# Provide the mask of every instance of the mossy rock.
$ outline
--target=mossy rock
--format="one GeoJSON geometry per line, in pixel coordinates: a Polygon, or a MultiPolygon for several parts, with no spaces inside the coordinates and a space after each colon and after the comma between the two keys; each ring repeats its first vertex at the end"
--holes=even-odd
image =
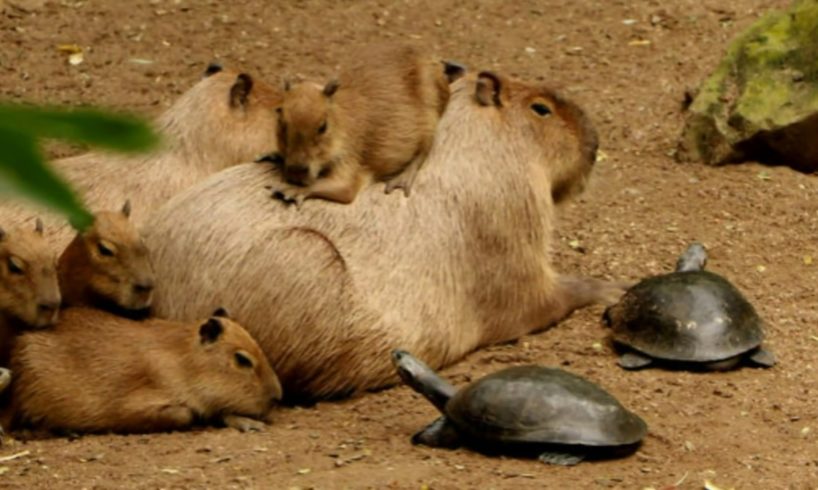
{"type": "Polygon", "coordinates": [[[703,83],[691,105],[677,154],[679,161],[701,161],[712,165],[749,160],[788,165],[803,171],[818,171],[818,0],[798,0],[787,10],[770,13],[756,22],[731,43],[724,58],[711,76],[703,83]]]}

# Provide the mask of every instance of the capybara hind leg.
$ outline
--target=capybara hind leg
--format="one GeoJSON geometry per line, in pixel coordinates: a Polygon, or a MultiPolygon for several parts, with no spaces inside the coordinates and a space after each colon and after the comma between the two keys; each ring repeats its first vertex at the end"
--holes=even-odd
{"type": "Polygon", "coordinates": [[[385,193],[388,194],[397,189],[403,189],[405,197],[410,197],[411,189],[419,171],[428,156],[431,145],[431,141],[429,144],[425,144],[418,152],[414,158],[407,164],[401,172],[390,179],[386,184],[385,193]]]}
{"type": "Polygon", "coordinates": [[[595,304],[609,305],[618,302],[628,286],[626,283],[605,281],[600,279],[586,277],[563,275],[558,278],[554,301],[544,319],[545,325],[555,324],[569,315],[575,310],[595,304]]]}
{"type": "Polygon", "coordinates": [[[225,426],[233,428],[241,432],[256,431],[262,431],[266,428],[266,424],[264,422],[254,419],[242,416],[234,415],[225,415],[222,419],[225,426]]]}

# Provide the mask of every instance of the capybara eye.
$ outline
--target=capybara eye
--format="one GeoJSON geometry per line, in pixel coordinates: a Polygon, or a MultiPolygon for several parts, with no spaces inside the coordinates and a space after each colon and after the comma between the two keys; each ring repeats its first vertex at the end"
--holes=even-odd
{"type": "Polygon", "coordinates": [[[21,260],[15,257],[9,257],[7,263],[9,272],[13,274],[24,274],[24,265],[21,260]]]}
{"type": "Polygon", "coordinates": [[[318,131],[319,134],[323,134],[326,132],[327,128],[327,121],[325,121],[319,126],[318,131]]]}
{"type": "Polygon", "coordinates": [[[236,363],[239,367],[244,368],[254,368],[253,362],[248,356],[240,352],[236,352],[234,355],[236,363]]]}
{"type": "Polygon", "coordinates": [[[535,103],[531,105],[531,109],[538,115],[542,117],[546,116],[551,114],[551,109],[547,105],[540,103],[535,103]]]}
{"type": "Polygon", "coordinates": [[[111,257],[114,255],[114,251],[110,248],[101,242],[96,245],[101,256],[111,257]]]}
{"type": "Polygon", "coordinates": [[[327,165],[327,166],[322,167],[318,174],[318,178],[325,178],[329,176],[332,170],[332,167],[327,165]]]}

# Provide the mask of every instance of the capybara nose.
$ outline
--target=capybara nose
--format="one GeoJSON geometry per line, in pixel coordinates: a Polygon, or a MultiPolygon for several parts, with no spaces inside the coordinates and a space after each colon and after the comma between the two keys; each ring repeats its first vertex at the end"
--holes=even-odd
{"type": "Polygon", "coordinates": [[[135,293],[140,294],[146,294],[150,293],[153,289],[154,285],[152,281],[141,281],[133,285],[133,289],[135,293]]]}
{"type": "Polygon", "coordinates": [[[38,313],[42,315],[51,315],[59,309],[60,303],[59,301],[42,301],[37,305],[38,313]]]}
{"type": "Polygon", "coordinates": [[[305,181],[309,174],[309,170],[307,166],[301,165],[286,165],[284,168],[284,176],[286,181],[291,184],[296,185],[304,185],[304,181],[305,181]]]}

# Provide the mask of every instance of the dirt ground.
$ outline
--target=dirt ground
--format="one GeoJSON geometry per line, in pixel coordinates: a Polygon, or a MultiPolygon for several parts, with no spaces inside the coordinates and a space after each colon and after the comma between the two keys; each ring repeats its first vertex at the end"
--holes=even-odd
{"type": "MultiPolygon", "coordinates": [[[[600,133],[603,154],[588,192],[561,210],[554,257],[559,269],[611,278],[635,279],[668,270],[688,242],[701,239],[711,250],[710,269],[730,277],[755,304],[769,324],[768,345],[781,360],[775,369],[702,374],[653,370],[625,372],[618,368],[599,320],[601,307],[581,311],[549,331],[474,353],[443,373],[457,383],[512,365],[531,362],[561,366],[596,381],[645,418],[651,430],[638,453],[625,459],[587,463],[568,468],[546,466],[533,461],[486,457],[464,450],[450,451],[410,446],[409,436],[436,416],[433,408],[403,386],[341,402],[322,403],[310,408],[281,408],[268,432],[247,434],[217,429],[146,436],[113,436],[17,441],[0,449],[0,488],[408,488],[699,489],[707,479],[725,489],[818,489],[818,385],[815,372],[818,355],[818,179],[785,168],[747,164],[718,168],[676,163],[671,156],[683,124],[682,99],[716,64],[729,39],[764,12],[786,2],[753,0],[662,2],[658,0],[537,1],[383,0],[340,2],[327,0],[233,1],[0,0],[0,97],[4,99],[110,106],[156,116],[199,77],[205,63],[217,59],[277,83],[282,75],[327,76],[345,46],[391,38],[410,39],[475,68],[497,69],[526,78],[544,77],[588,110],[600,133]],[[84,48],[84,62],[72,67],[56,45],[75,43],[84,48]]],[[[70,150],[55,146],[53,156],[70,150]]]]}

